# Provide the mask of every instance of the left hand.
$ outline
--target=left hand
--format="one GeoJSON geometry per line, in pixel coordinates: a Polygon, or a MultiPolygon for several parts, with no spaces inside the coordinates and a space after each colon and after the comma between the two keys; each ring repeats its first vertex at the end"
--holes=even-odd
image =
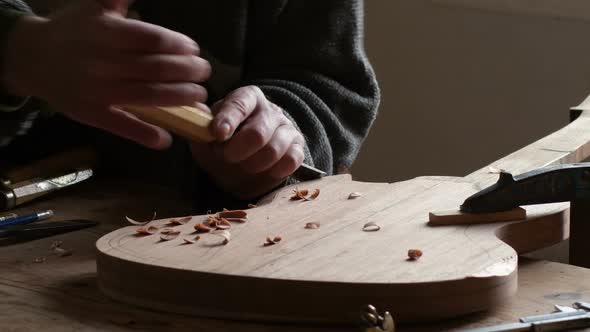
{"type": "Polygon", "coordinates": [[[302,135],[277,105],[267,100],[261,90],[255,86],[247,86],[235,90],[212,106],[214,117],[210,130],[217,139],[214,143],[192,142],[193,158],[213,179],[219,186],[241,199],[251,199],[266,193],[277,187],[303,163],[305,141],[302,135]]]}

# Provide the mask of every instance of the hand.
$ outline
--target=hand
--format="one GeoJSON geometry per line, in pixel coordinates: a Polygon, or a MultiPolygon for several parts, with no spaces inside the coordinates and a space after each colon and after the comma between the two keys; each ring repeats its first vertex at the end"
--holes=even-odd
{"type": "Polygon", "coordinates": [[[211,131],[217,139],[216,143],[200,143],[196,142],[192,144],[193,157],[200,166],[208,172],[215,182],[227,191],[242,199],[254,198],[266,193],[278,186],[301,165],[304,159],[304,138],[278,106],[267,100],[261,90],[254,86],[246,86],[233,91],[222,100],[213,105],[212,110],[215,116],[211,126],[211,131]]]}
{"type": "Polygon", "coordinates": [[[79,122],[106,130],[158,150],[171,144],[171,135],[162,129],[144,122],[119,109],[115,105],[169,106],[176,105],[192,105],[206,100],[207,92],[203,87],[192,82],[203,82],[210,76],[211,68],[207,61],[199,57],[199,46],[188,37],[164,28],[123,17],[129,4],[127,0],[81,0],[50,19],[31,16],[21,19],[10,36],[3,66],[2,82],[12,94],[37,96],[47,101],[58,111],[79,122]]]}

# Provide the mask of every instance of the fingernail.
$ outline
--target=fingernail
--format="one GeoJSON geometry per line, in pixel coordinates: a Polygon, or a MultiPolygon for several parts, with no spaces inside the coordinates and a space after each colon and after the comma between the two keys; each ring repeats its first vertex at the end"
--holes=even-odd
{"type": "Polygon", "coordinates": [[[218,131],[219,135],[222,139],[224,141],[228,140],[230,137],[230,132],[231,128],[229,123],[225,121],[219,125],[219,129],[218,131]]]}

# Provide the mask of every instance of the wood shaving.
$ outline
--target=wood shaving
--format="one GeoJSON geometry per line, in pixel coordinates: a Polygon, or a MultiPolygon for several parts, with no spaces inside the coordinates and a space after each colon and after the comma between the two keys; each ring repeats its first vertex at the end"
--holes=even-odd
{"type": "Polygon", "coordinates": [[[155,226],[151,226],[147,227],[141,227],[135,230],[138,235],[152,235],[158,232],[159,228],[155,226]]]}
{"type": "Polygon", "coordinates": [[[181,225],[183,225],[187,223],[191,220],[192,220],[192,216],[185,216],[187,217],[177,218],[171,219],[168,223],[168,224],[176,226],[181,225]]]}
{"type": "Polygon", "coordinates": [[[125,217],[128,222],[134,225],[138,225],[141,226],[146,225],[150,222],[155,220],[157,215],[156,212],[154,212],[151,220],[145,221],[138,221],[131,218],[127,216],[125,217]]]}
{"type": "Polygon", "coordinates": [[[258,206],[254,204],[248,204],[248,208],[250,209],[255,208],[259,207],[258,206]]]}
{"type": "Polygon", "coordinates": [[[172,231],[165,234],[161,234],[159,238],[163,241],[168,241],[176,239],[180,234],[182,232],[178,231],[172,231]]]}
{"type": "Polygon", "coordinates": [[[313,193],[310,195],[309,199],[311,200],[315,200],[320,194],[320,189],[315,189],[313,193]]]}
{"type": "Polygon", "coordinates": [[[379,225],[374,222],[367,222],[363,227],[363,231],[368,232],[373,232],[378,231],[382,228],[379,225]]]}
{"type": "Polygon", "coordinates": [[[217,222],[216,228],[219,229],[224,230],[229,229],[231,228],[231,224],[228,220],[224,218],[220,218],[217,222]]]}
{"type": "Polygon", "coordinates": [[[203,224],[199,223],[200,224],[196,224],[194,227],[197,233],[206,233],[211,231],[212,229],[209,227],[203,224]]]}
{"type": "Polygon", "coordinates": [[[230,210],[224,209],[224,211],[218,212],[217,215],[218,217],[223,218],[247,218],[247,212],[243,210],[230,210]]]}
{"type": "Polygon", "coordinates": [[[247,222],[247,219],[245,218],[223,218],[226,220],[230,222],[245,223],[247,222]]]}
{"type": "Polygon", "coordinates": [[[34,258],[33,262],[36,263],[44,263],[46,261],[46,257],[37,257],[35,258],[34,258]]]}
{"type": "Polygon", "coordinates": [[[220,243],[224,245],[228,244],[231,238],[231,233],[227,230],[218,230],[212,233],[213,234],[219,236],[223,238],[223,241],[220,243]]]}
{"type": "Polygon", "coordinates": [[[61,257],[71,256],[73,251],[64,249],[61,247],[63,243],[62,241],[54,241],[50,247],[50,249],[53,253],[55,255],[61,257]]]}
{"type": "Polygon", "coordinates": [[[305,226],[306,229],[316,229],[320,228],[320,223],[318,222],[309,222],[311,223],[307,223],[305,226]]]}
{"type": "Polygon", "coordinates": [[[293,196],[289,199],[294,200],[306,200],[306,198],[309,192],[307,189],[301,189],[301,190],[296,188],[296,189],[293,190],[293,196]]]}
{"type": "Polygon", "coordinates": [[[200,236],[196,236],[196,237],[192,239],[187,237],[183,238],[184,243],[187,244],[193,244],[197,242],[200,238],[200,236]]]}
{"type": "Polygon", "coordinates": [[[423,253],[421,250],[417,249],[412,249],[408,250],[408,259],[411,260],[416,260],[420,258],[423,254],[423,253]]]}
{"type": "Polygon", "coordinates": [[[274,245],[282,240],[282,238],[278,235],[271,239],[272,238],[268,237],[266,238],[266,242],[262,245],[266,246],[270,246],[274,245]]]}
{"type": "Polygon", "coordinates": [[[358,198],[362,196],[362,194],[358,192],[353,192],[349,194],[348,199],[354,199],[358,198]]]}
{"type": "Polygon", "coordinates": [[[160,233],[163,234],[167,234],[172,233],[177,231],[172,228],[165,228],[161,230],[160,233]]]}

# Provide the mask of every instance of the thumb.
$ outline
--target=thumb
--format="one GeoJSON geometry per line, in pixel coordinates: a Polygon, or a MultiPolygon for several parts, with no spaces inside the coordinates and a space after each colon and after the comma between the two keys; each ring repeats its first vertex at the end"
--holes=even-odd
{"type": "Polygon", "coordinates": [[[135,0],[97,0],[105,9],[109,10],[114,11],[124,16],[127,14],[128,9],[134,1],[135,0]]]}

